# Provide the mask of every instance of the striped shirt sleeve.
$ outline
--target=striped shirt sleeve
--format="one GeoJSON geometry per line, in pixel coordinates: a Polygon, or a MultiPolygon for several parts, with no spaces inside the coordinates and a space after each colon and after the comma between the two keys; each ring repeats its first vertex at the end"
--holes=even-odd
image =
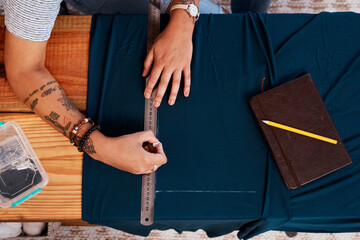
{"type": "Polygon", "coordinates": [[[58,14],[60,8],[60,4],[62,0],[4,0],[3,2],[5,14],[5,23],[7,30],[16,36],[26,40],[39,42],[48,40],[50,36],[56,18],[58,14]]]}

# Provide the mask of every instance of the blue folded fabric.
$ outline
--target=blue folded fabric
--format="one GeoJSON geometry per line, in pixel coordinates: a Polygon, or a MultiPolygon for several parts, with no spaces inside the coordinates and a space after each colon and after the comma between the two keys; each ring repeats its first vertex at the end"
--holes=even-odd
{"type": "MultiPolygon", "coordinates": [[[[243,14],[223,15],[202,15],[194,30],[194,52],[192,62],[192,81],[190,97],[185,99],[180,93],[174,106],[167,105],[168,93],[158,111],[158,137],[163,143],[169,162],[156,172],[155,224],[147,227],[140,225],[141,177],[115,169],[84,155],[82,219],[90,223],[105,225],[131,233],[146,236],[153,229],[174,229],[179,232],[204,229],[211,238],[239,229],[238,238],[248,238],[268,230],[329,232],[358,231],[360,224],[360,133],[360,40],[360,15],[355,13],[287,14],[264,14],[247,12],[243,14]],[[288,190],[285,186],[251,113],[248,102],[251,97],[261,92],[261,79],[265,77],[265,91],[307,73],[310,73],[353,161],[351,165],[295,190],[288,190]]],[[[146,49],[147,15],[98,15],[93,18],[91,37],[87,114],[101,126],[106,136],[117,136],[143,130],[144,102],[143,92],[145,81],[141,76],[146,49]]]]}

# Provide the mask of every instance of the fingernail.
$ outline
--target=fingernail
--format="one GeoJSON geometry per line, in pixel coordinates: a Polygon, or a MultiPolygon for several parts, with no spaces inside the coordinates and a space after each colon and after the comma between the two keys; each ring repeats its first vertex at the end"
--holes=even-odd
{"type": "Polygon", "coordinates": [[[154,107],[159,107],[160,106],[160,102],[156,101],[155,103],[154,101],[154,107]]]}
{"type": "Polygon", "coordinates": [[[186,96],[184,97],[188,97],[189,95],[189,90],[186,90],[184,95],[186,96]]]}
{"type": "Polygon", "coordinates": [[[149,98],[150,97],[150,93],[145,93],[145,98],[149,98]]]}
{"type": "Polygon", "coordinates": [[[170,99],[169,101],[169,105],[173,105],[175,101],[173,100],[175,99],[170,99]]]}
{"type": "Polygon", "coordinates": [[[161,143],[159,142],[154,143],[153,144],[152,143],[153,147],[155,147],[161,143]]]}

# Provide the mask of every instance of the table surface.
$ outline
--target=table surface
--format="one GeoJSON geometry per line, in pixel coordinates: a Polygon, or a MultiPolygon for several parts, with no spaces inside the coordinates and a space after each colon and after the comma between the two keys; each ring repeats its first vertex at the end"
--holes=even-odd
{"type": "MultiPolygon", "coordinates": [[[[0,221],[81,221],[82,160],[83,155],[74,148],[65,137],[47,124],[20,101],[13,93],[6,79],[4,65],[4,35],[5,29],[3,15],[0,19],[0,121],[16,121],[21,126],[49,176],[49,182],[42,192],[31,199],[14,208],[0,209],[0,221]]],[[[46,60],[46,65],[75,105],[82,111],[86,111],[88,57],[90,38],[91,16],[58,16],[51,37],[48,42],[46,60]]]]}

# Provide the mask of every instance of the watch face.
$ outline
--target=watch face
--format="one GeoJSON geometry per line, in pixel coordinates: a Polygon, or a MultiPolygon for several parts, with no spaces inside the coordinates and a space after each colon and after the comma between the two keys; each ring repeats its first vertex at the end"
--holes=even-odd
{"type": "Polygon", "coordinates": [[[198,13],[198,7],[197,9],[196,5],[192,4],[189,4],[188,7],[188,11],[192,17],[197,17],[198,13]]]}

